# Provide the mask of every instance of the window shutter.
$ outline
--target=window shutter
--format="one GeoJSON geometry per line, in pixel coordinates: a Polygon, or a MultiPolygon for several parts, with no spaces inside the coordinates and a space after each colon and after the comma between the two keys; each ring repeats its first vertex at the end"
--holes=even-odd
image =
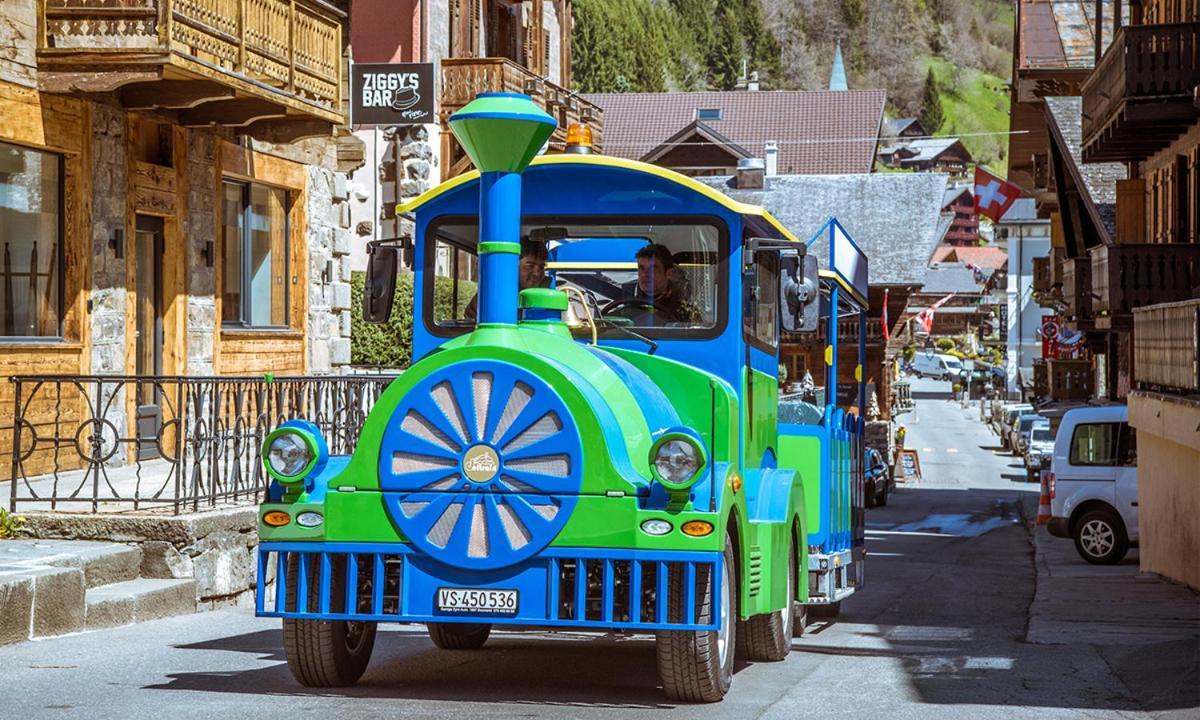
{"type": "Polygon", "coordinates": [[[549,30],[542,30],[542,66],[540,74],[547,76],[550,74],[551,65],[550,58],[550,50],[551,46],[549,30]]]}
{"type": "Polygon", "coordinates": [[[483,0],[469,0],[470,15],[469,26],[470,30],[469,55],[475,57],[481,56],[481,46],[483,6],[483,0]]]}

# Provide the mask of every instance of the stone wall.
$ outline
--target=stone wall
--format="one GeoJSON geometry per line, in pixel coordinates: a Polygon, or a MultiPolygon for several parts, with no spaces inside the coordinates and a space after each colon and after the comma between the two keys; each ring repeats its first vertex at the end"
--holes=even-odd
{"type": "Polygon", "coordinates": [[[187,374],[192,375],[214,375],[214,344],[217,325],[215,298],[215,269],[200,261],[209,243],[216,243],[215,189],[216,136],[209,130],[190,130],[187,134],[187,168],[188,184],[186,229],[188,288],[187,325],[187,374]]]}
{"type": "Polygon", "coordinates": [[[177,516],[159,516],[44,514],[29,514],[27,527],[32,537],[77,540],[92,540],[138,544],[142,551],[141,577],[149,578],[190,578],[196,580],[196,596],[201,608],[220,607],[252,597],[257,578],[257,507],[251,506],[177,516]]]}
{"type": "Polygon", "coordinates": [[[329,373],[350,364],[350,253],[354,237],[350,229],[351,221],[348,180],[345,174],[314,166],[308,166],[307,205],[307,242],[309,257],[308,349],[310,371],[315,374],[329,373]]]}

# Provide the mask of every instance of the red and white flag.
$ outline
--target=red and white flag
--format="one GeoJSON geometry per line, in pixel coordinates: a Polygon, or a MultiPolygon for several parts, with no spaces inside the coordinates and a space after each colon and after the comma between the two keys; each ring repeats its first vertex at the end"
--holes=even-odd
{"type": "Polygon", "coordinates": [[[974,180],[974,206],[977,213],[987,216],[994,222],[998,222],[1021,194],[1021,188],[986,170],[980,166],[976,166],[974,180]]]}
{"type": "Polygon", "coordinates": [[[881,329],[883,338],[886,344],[889,340],[889,327],[887,303],[888,303],[888,289],[885,287],[885,293],[883,298],[882,317],[881,329]]]}
{"type": "Polygon", "coordinates": [[[923,310],[917,315],[916,319],[920,324],[923,329],[925,334],[931,334],[936,310],[950,300],[956,293],[952,293],[937,301],[923,310]]]}

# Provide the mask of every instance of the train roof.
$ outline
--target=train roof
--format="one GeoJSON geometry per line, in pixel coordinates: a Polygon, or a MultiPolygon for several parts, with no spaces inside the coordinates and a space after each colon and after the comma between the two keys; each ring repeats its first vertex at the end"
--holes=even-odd
{"type": "MultiPolygon", "coordinates": [[[[800,242],[798,237],[761,206],[736,201],[725,194],[694,179],[671,170],[643,162],[596,154],[592,155],[576,154],[554,154],[540,156],[534,159],[530,166],[537,167],[561,165],[591,165],[601,167],[622,169],[654,176],[674,183],[708,199],[740,215],[759,219],[769,225],[783,237],[794,242],[800,242]]],[[[479,171],[473,170],[450,179],[412,199],[397,206],[397,213],[408,213],[416,211],[437,198],[465,184],[479,180],[479,171]]]]}

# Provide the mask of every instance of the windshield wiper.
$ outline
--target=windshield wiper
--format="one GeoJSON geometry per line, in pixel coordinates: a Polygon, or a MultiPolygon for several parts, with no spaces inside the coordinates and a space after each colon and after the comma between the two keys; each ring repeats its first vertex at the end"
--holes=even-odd
{"type": "MultiPolygon", "coordinates": [[[[648,354],[654,354],[658,347],[656,342],[642,334],[621,325],[607,321],[609,324],[609,328],[618,330],[627,335],[648,345],[650,349],[648,354]]],[[[603,318],[598,319],[603,320],[603,318]]]]}

